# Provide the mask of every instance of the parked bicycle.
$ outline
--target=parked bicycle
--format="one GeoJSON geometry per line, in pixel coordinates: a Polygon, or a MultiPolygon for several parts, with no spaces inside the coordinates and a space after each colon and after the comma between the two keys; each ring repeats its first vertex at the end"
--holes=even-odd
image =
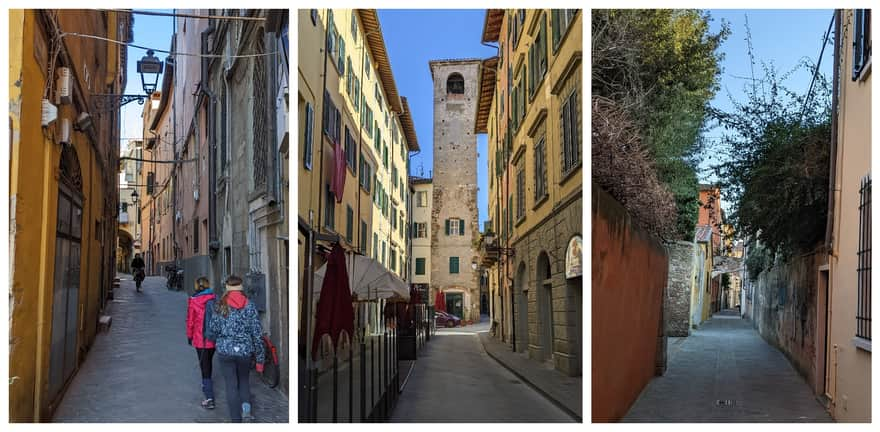
{"type": "MultiPolygon", "coordinates": [[[[271,388],[275,388],[279,384],[280,378],[280,368],[276,346],[270,340],[267,333],[262,334],[262,340],[265,348],[266,356],[266,360],[260,378],[265,384],[271,388]]],[[[252,363],[252,368],[255,368],[256,363],[255,358],[252,363]]]]}
{"type": "Polygon", "coordinates": [[[170,264],[165,266],[166,276],[166,287],[170,290],[182,290],[183,284],[183,269],[178,267],[174,264],[170,264]]]}

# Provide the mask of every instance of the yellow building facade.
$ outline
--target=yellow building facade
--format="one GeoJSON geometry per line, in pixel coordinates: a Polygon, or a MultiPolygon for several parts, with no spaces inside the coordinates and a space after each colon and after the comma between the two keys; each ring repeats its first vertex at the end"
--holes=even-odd
{"type": "Polygon", "coordinates": [[[582,234],[582,111],[583,100],[582,55],[583,13],[579,10],[535,9],[487,10],[482,37],[482,43],[498,43],[499,55],[482,63],[481,92],[475,132],[488,134],[489,191],[489,215],[492,236],[484,235],[481,244],[483,266],[487,269],[494,334],[517,351],[527,352],[535,361],[552,363],[557,370],[576,376],[582,374],[582,276],[571,263],[580,262],[580,241],[582,234]]]}
{"type": "Polygon", "coordinates": [[[99,35],[113,40],[130,40],[131,22],[127,15],[100,11],[66,10],[58,13],[42,10],[11,10],[9,31],[10,117],[11,132],[10,191],[10,261],[9,418],[11,422],[48,421],[93,341],[97,331],[97,320],[112,286],[116,243],[118,168],[118,113],[96,111],[92,102],[93,93],[120,93],[125,83],[125,50],[107,42],[71,37],[56,39],[57,31],[99,35]],[[43,126],[41,120],[42,98],[57,108],[57,117],[43,126]],[[91,125],[76,120],[86,113],[91,119],[91,125]],[[83,59],[99,59],[85,63],[83,59]],[[59,56],[50,56],[55,49],[59,56]]]}
{"type": "MultiPolygon", "coordinates": [[[[337,235],[346,249],[354,250],[375,259],[402,278],[406,278],[408,257],[407,239],[408,166],[409,152],[419,149],[406,99],[398,94],[376,11],[368,9],[299,9],[298,24],[298,119],[297,156],[300,223],[324,234],[337,235]],[[334,147],[336,140],[341,144],[345,159],[344,189],[340,203],[331,187],[336,173],[334,147]]],[[[300,252],[300,266],[305,264],[300,252]]]]}
{"type": "Polygon", "coordinates": [[[828,347],[826,354],[827,370],[825,384],[825,395],[829,411],[837,421],[871,422],[871,256],[870,252],[871,128],[871,14],[869,9],[838,11],[835,55],[839,94],[836,102],[838,109],[832,128],[837,134],[832,144],[833,215],[829,262],[829,308],[828,347]]]}

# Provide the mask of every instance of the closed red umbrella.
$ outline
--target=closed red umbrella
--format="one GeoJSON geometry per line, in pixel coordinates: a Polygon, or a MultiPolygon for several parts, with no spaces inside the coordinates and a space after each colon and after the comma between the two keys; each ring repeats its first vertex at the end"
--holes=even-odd
{"type": "Polygon", "coordinates": [[[336,349],[342,330],[346,331],[350,338],[353,333],[354,319],[351,291],[349,286],[344,249],[338,244],[335,244],[328,258],[326,274],[324,278],[316,311],[316,321],[312,349],[312,356],[316,354],[323,334],[329,334],[336,349]]]}
{"type": "Polygon", "coordinates": [[[445,296],[442,292],[438,291],[436,296],[435,303],[435,310],[443,311],[445,312],[446,311],[446,307],[445,296]]]}

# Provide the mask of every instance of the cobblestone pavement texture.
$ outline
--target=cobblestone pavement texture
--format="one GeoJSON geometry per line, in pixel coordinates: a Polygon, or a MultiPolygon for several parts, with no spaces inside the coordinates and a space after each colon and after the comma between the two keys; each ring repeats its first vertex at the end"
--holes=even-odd
{"type": "Polygon", "coordinates": [[[623,420],[625,422],[831,422],[830,417],[814,395],[811,388],[780,351],[766,343],[752,327],[749,321],[727,314],[714,317],[692,333],[689,337],[670,340],[668,368],[664,376],[655,378],[648,384],[623,420]]]}
{"type": "MultiPolygon", "coordinates": [[[[112,316],[112,324],[108,332],[100,333],[72,381],[55,413],[53,422],[228,422],[230,417],[226,405],[225,390],[218,359],[214,357],[213,370],[216,410],[202,409],[201,376],[195,351],[187,342],[185,334],[186,293],[166,290],[164,277],[148,277],[144,282],[141,293],[137,293],[130,275],[121,275],[121,287],[116,289],[106,312],[112,316]]],[[[263,384],[256,372],[251,372],[252,407],[257,422],[289,422],[288,396],[263,384]]]]}
{"type": "Polygon", "coordinates": [[[488,322],[460,328],[439,329],[427,344],[418,354],[414,369],[392,414],[391,422],[569,422],[574,421],[569,415],[487,355],[478,339],[477,333],[488,331],[488,322]]]}
{"type": "Polygon", "coordinates": [[[478,335],[487,354],[520,377],[558,405],[570,413],[576,420],[581,421],[583,406],[582,402],[583,392],[582,377],[570,377],[556,370],[549,362],[542,363],[529,359],[526,352],[514,353],[509,346],[491,337],[487,331],[478,335]]]}

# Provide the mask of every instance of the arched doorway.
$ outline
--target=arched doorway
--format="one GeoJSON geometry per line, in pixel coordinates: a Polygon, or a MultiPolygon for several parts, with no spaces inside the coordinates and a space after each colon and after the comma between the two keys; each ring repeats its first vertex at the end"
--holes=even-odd
{"type": "Polygon", "coordinates": [[[50,401],[55,401],[66,383],[72,376],[77,363],[78,306],[80,275],[83,209],[82,178],[78,157],[72,146],[65,145],[62,150],[60,165],[55,249],[54,280],[52,297],[52,319],[50,353],[49,388],[50,401]]]}
{"type": "Polygon", "coordinates": [[[117,265],[117,271],[124,273],[131,273],[130,264],[133,257],[133,239],[130,233],[123,230],[118,230],[117,265]]]}
{"type": "Polygon", "coordinates": [[[540,347],[540,361],[551,361],[553,350],[553,328],[552,293],[552,285],[550,264],[548,255],[542,251],[538,257],[537,261],[535,282],[538,317],[538,343],[540,347]]]}
{"type": "Polygon", "coordinates": [[[528,314],[528,286],[526,266],[524,262],[521,262],[516,273],[515,284],[515,295],[517,299],[516,306],[516,323],[517,351],[522,352],[527,351],[529,343],[528,314]]]}

